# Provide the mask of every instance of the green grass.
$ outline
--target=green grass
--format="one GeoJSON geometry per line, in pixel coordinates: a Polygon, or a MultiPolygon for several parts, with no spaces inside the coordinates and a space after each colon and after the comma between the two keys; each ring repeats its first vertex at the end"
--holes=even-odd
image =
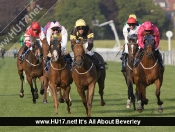
{"type": "MultiPolygon", "coordinates": [[[[175,82],[174,80],[175,76],[174,66],[166,66],[164,76],[164,80],[163,84],[161,88],[161,100],[164,102],[163,107],[163,113],[157,113],[157,100],[155,94],[155,86],[153,85],[147,87],[147,97],[149,100],[148,105],[146,105],[144,110],[141,114],[131,108],[127,110],[125,106],[127,98],[127,90],[123,75],[120,71],[121,69],[121,63],[113,62],[108,62],[108,66],[106,79],[105,83],[104,98],[106,105],[104,106],[100,106],[100,97],[98,93],[98,87],[96,87],[92,106],[92,111],[91,113],[92,117],[101,117],[99,116],[108,117],[175,117],[174,113],[175,105],[174,106],[175,98],[175,88],[174,90],[175,82]]],[[[4,60],[0,59],[0,115],[2,117],[85,117],[85,109],[77,92],[76,88],[74,84],[71,85],[71,97],[72,99],[71,114],[67,114],[66,105],[65,103],[59,105],[59,111],[58,116],[54,114],[55,110],[53,106],[53,101],[52,97],[48,97],[48,104],[43,104],[42,102],[43,96],[40,94],[36,104],[32,104],[32,97],[29,86],[26,82],[24,85],[24,98],[19,98],[20,86],[20,80],[17,71],[16,60],[11,57],[6,57],[4,60]]],[[[71,132],[94,131],[98,132],[105,131],[115,132],[116,131],[122,132],[127,131],[141,131],[136,127],[102,127],[85,127],[81,126],[68,127],[61,126],[57,127],[0,127],[0,131],[8,132],[7,131],[19,132],[44,131],[42,132],[55,131],[66,131],[71,132]]],[[[169,131],[173,131],[175,127],[153,127],[150,126],[146,127],[141,127],[142,132],[153,131],[157,131],[162,132],[169,131]]]]}
{"type": "MultiPolygon", "coordinates": [[[[94,40],[94,48],[113,48],[116,42],[115,40],[94,40]]],[[[168,40],[160,40],[160,44],[159,46],[161,50],[166,51],[168,50],[168,40]]],[[[15,46],[16,47],[17,47],[18,50],[20,48],[20,44],[19,43],[13,44],[11,43],[6,46],[4,47],[7,47],[9,50],[9,48],[13,50],[15,46]]],[[[174,52],[175,48],[175,40],[171,40],[171,50],[173,50],[174,52]]],[[[70,53],[71,51],[70,40],[69,42],[68,40],[67,49],[70,53]]],[[[121,45],[125,44],[124,43],[124,40],[120,40],[121,45]]]]}

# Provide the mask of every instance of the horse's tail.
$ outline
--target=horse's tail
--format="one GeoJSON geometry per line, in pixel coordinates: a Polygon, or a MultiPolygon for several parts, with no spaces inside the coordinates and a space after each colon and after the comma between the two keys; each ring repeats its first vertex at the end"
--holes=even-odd
{"type": "Polygon", "coordinates": [[[107,67],[108,63],[105,61],[104,60],[105,69],[108,69],[108,65],[107,67]]]}

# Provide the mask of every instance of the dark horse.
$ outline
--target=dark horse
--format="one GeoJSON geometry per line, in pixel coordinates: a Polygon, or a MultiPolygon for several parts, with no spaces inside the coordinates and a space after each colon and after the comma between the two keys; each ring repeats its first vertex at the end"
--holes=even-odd
{"type": "Polygon", "coordinates": [[[23,50],[24,46],[20,48],[17,59],[18,74],[19,74],[21,80],[21,84],[20,97],[23,98],[24,94],[23,84],[24,80],[23,71],[25,71],[26,77],[28,82],[30,86],[33,99],[33,103],[36,103],[36,99],[38,99],[38,91],[36,83],[36,79],[39,78],[41,83],[41,88],[42,86],[43,79],[42,78],[43,74],[42,61],[42,52],[41,47],[38,41],[36,40],[34,40],[34,44],[32,46],[32,50],[29,50],[25,57],[23,61],[19,60],[19,57],[23,50]],[[34,81],[35,88],[33,87],[33,83],[34,81]]]}
{"type": "Polygon", "coordinates": [[[61,48],[61,44],[59,39],[53,39],[55,40],[51,41],[50,50],[52,56],[50,64],[50,67],[48,75],[49,81],[49,86],[51,90],[54,102],[55,112],[55,114],[58,114],[58,109],[59,103],[57,97],[57,91],[62,91],[60,90],[63,89],[65,94],[67,106],[67,110],[69,114],[71,113],[70,110],[70,100],[69,96],[71,88],[70,84],[71,85],[73,81],[70,69],[70,65],[67,64],[65,59],[63,55],[62,54],[61,48]],[[61,89],[57,89],[60,88],[62,88],[61,89]]]}
{"type": "MultiPolygon", "coordinates": [[[[105,104],[104,99],[103,101],[104,85],[106,74],[106,69],[97,71],[96,67],[94,63],[85,53],[85,51],[83,47],[83,41],[79,42],[81,43],[76,43],[76,42],[74,39],[72,42],[73,46],[74,58],[74,66],[72,70],[72,76],[75,83],[77,87],[77,90],[82,99],[82,101],[86,110],[86,113],[89,118],[91,115],[91,110],[93,97],[95,88],[96,82],[98,82],[99,88],[99,92],[101,99],[101,106],[104,106],[105,104]],[[87,89],[87,98],[85,92],[87,89]]],[[[94,52],[98,58],[100,62],[101,62],[103,67],[105,67],[105,63],[101,55],[95,52],[94,52]]]]}
{"type": "Polygon", "coordinates": [[[4,58],[5,50],[6,49],[2,47],[0,51],[0,59],[2,57],[3,60],[4,58]]]}
{"type": "Polygon", "coordinates": [[[135,96],[133,92],[133,65],[134,57],[136,53],[138,47],[137,40],[137,35],[133,34],[133,35],[128,36],[128,44],[127,42],[128,48],[128,53],[126,65],[125,72],[122,72],[125,78],[126,83],[128,87],[128,97],[127,101],[126,108],[130,108],[131,104],[132,101],[133,105],[133,109],[136,110],[135,105],[135,96]]]}
{"type": "Polygon", "coordinates": [[[159,65],[158,60],[156,57],[154,53],[155,51],[155,41],[153,36],[149,34],[149,35],[146,36],[143,41],[144,41],[144,51],[143,56],[140,62],[137,67],[133,68],[134,83],[136,84],[136,88],[138,97],[138,112],[142,112],[144,105],[148,104],[148,99],[146,99],[146,87],[154,83],[155,83],[156,89],[156,95],[157,99],[158,109],[159,112],[163,112],[162,106],[160,106],[164,103],[160,100],[160,90],[163,80],[163,78],[164,68],[161,68],[160,63],[159,65]]]}

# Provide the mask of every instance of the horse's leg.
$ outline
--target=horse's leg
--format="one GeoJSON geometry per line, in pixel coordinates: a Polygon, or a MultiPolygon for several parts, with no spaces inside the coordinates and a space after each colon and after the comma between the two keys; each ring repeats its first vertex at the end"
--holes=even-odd
{"type": "Polygon", "coordinates": [[[53,99],[54,100],[55,114],[58,114],[58,109],[59,103],[57,99],[57,88],[56,84],[49,82],[49,86],[51,90],[53,99]]]}
{"type": "Polygon", "coordinates": [[[47,99],[47,94],[48,82],[48,78],[44,76],[43,78],[44,88],[44,92],[43,103],[47,103],[48,102],[47,99]]]}
{"type": "Polygon", "coordinates": [[[138,102],[138,106],[137,110],[140,114],[141,113],[143,108],[142,107],[142,100],[141,102],[142,98],[141,95],[142,97],[141,93],[142,94],[140,89],[141,89],[140,85],[136,85],[136,89],[138,102]]]}
{"type": "Polygon", "coordinates": [[[69,86],[65,89],[65,93],[64,91],[66,100],[67,106],[68,115],[69,114],[71,114],[70,109],[70,98],[69,100],[70,91],[71,87],[69,86]]]}
{"type": "Polygon", "coordinates": [[[105,104],[103,97],[104,91],[104,86],[105,88],[104,84],[104,80],[98,80],[99,92],[101,100],[101,104],[100,102],[101,106],[104,106],[105,104]]]}
{"type": "Polygon", "coordinates": [[[27,76],[26,77],[28,82],[30,86],[33,99],[33,103],[35,104],[36,103],[36,99],[34,95],[34,90],[32,80],[33,79],[27,76]]]}
{"type": "Polygon", "coordinates": [[[24,97],[24,93],[23,84],[24,81],[23,70],[18,70],[18,73],[20,77],[21,82],[21,86],[20,95],[19,95],[22,99],[24,97]]]}
{"type": "Polygon", "coordinates": [[[82,91],[82,89],[77,87],[77,90],[79,94],[82,99],[82,102],[86,110],[86,114],[88,115],[87,101],[86,98],[85,91],[82,91]]]}
{"type": "Polygon", "coordinates": [[[36,77],[34,77],[33,80],[35,87],[34,91],[34,95],[35,99],[38,99],[39,98],[37,86],[36,81],[36,77]]]}
{"type": "Polygon", "coordinates": [[[164,103],[160,100],[160,90],[162,83],[163,82],[159,79],[155,81],[156,89],[156,95],[157,99],[158,103],[157,101],[158,107],[158,112],[161,112],[159,113],[163,112],[162,104],[164,103]]]}
{"type": "Polygon", "coordinates": [[[59,93],[60,97],[59,96],[58,100],[60,103],[64,103],[64,99],[63,97],[64,89],[62,94],[62,90],[61,87],[57,87],[57,92],[59,93]]]}
{"type": "Polygon", "coordinates": [[[87,101],[88,115],[86,116],[90,117],[91,115],[92,102],[94,94],[95,84],[95,82],[93,82],[88,86],[87,95],[87,101]]]}
{"type": "Polygon", "coordinates": [[[40,94],[43,95],[43,103],[48,103],[47,100],[47,92],[48,82],[48,78],[45,76],[38,78],[40,79],[41,85],[40,94]]]}
{"type": "Polygon", "coordinates": [[[128,94],[128,98],[126,106],[126,108],[130,108],[131,106],[131,101],[133,104],[133,109],[136,110],[135,103],[135,96],[133,92],[133,84],[132,80],[133,82],[132,78],[127,78],[128,94]]]}

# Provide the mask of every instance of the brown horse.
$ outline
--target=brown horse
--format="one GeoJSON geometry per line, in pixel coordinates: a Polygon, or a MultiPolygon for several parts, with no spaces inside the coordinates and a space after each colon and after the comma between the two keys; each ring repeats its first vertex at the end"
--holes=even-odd
{"type": "Polygon", "coordinates": [[[24,46],[20,48],[17,59],[18,74],[19,74],[21,80],[21,84],[20,97],[23,98],[24,96],[24,91],[23,87],[24,77],[23,72],[24,70],[27,78],[27,80],[30,86],[33,99],[33,103],[36,103],[36,99],[38,99],[38,91],[36,83],[36,79],[39,78],[41,83],[41,88],[42,86],[42,77],[43,73],[42,62],[42,52],[41,47],[38,41],[35,40],[33,45],[32,46],[32,50],[29,50],[25,57],[23,61],[19,60],[20,54],[22,53],[24,46]],[[33,83],[34,81],[35,88],[33,88],[33,83]]]}
{"type": "Polygon", "coordinates": [[[158,60],[156,57],[154,53],[155,51],[155,41],[153,36],[151,35],[149,35],[144,38],[144,53],[142,58],[140,62],[136,68],[133,68],[134,83],[136,84],[136,88],[138,93],[138,112],[142,112],[142,111],[144,108],[144,103],[145,105],[148,103],[148,99],[146,99],[146,87],[154,83],[155,83],[156,89],[156,95],[157,99],[158,109],[159,112],[163,112],[162,106],[160,106],[164,103],[160,100],[160,90],[163,80],[163,78],[164,68],[161,68],[160,63],[159,65],[158,60]]]}
{"type": "Polygon", "coordinates": [[[125,72],[122,72],[125,78],[126,83],[128,87],[128,97],[127,101],[126,108],[130,108],[131,106],[131,101],[133,104],[133,109],[136,110],[135,105],[135,96],[133,92],[133,65],[134,57],[136,53],[138,47],[137,40],[137,36],[134,34],[130,36],[128,36],[128,44],[127,42],[128,48],[128,52],[126,65],[125,72]]]}
{"type": "MultiPolygon", "coordinates": [[[[48,75],[46,71],[44,69],[43,72],[43,86],[41,90],[40,89],[40,94],[45,96],[43,96],[44,98],[43,99],[43,103],[47,103],[47,95],[48,81],[48,75]]],[[[47,59],[47,56],[49,52],[49,46],[47,41],[45,37],[43,40],[39,40],[42,42],[42,47],[43,59],[42,68],[43,66],[43,70],[46,64],[45,60],[47,59]]]]}
{"type": "Polygon", "coordinates": [[[70,115],[70,100],[69,96],[71,88],[70,84],[71,85],[73,81],[71,74],[70,67],[71,66],[67,64],[65,59],[63,55],[62,56],[61,45],[60,40],[56,39],[52,41],[51,40],[50,51],[52,56],[50,64],[50,67],[48,75],[49,81],[49,86],[51,89],[52,94],[54,101],[55,113],[58,114],[58,109],[59,103],[57,97],[57,91],[62,91],[59,89],[63,89],[66,97],[67,109],[67,110],[70,115]]]}
{"type": "MultiPolygon", "coordinates": [[[[95,87],[96,82],[98,82],[99,88],[99,93],[101,97],[101,106],[104,106],[105,104],[104,100],[103,99],[104,84],[106,75],[106,69],[97,71],[97,70],[94,63],[85,53],[85,51],[83,47],[83,39],[80,43],[76,43],[76,41],[74,40],[72,40],[74,56],[74,66],[72,70],[72,76],[75,83],[77,87],[77,90],[82,99],[83,104],[86,110],[86,113],[89,118],[91,115],[91,111],[92,103],[95,87]],[[85,92],[87,89],[87,98],[85,92]]],[[[95,52],[95,53],[99,60],[102,64],[103,67],[105,67],[105,63],[101,55],[95,52]]]]}

